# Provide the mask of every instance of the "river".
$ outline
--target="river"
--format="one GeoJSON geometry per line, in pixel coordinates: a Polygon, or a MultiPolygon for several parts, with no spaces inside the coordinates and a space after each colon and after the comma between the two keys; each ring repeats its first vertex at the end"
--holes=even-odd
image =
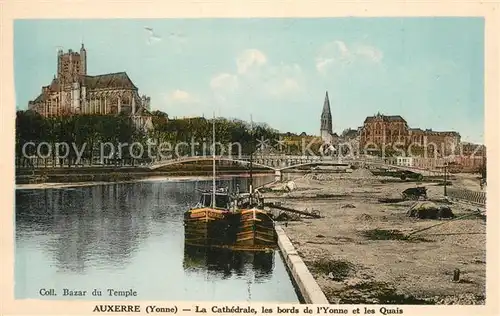
{"type": "MultiPolygon", "coordinates": [[[[184,247],[183,211],[198,201],[199,195],[198,189],[210,188],[211,180],[184,179],[171,181],[157,180],[54,189],[16,190],[15,298],[20,299],[32,298],[39,299],[122,300],[124,296],[109,296],[109,289],[136,294],[128,300],[234,301],[298,303],[298,298],[279,252],[260,254],[233,252],[206,252],[184,247]],[[85,296],[64,296],[64,289],[75,291],[86,291],[85,296]],[[102,296],[93,296],[94,289],[101,292],[102,296]]],[[[247,188],[247,178],[232,177],[218,180],[218,184],[234,189],[238,184],[240,188],[247,188]]],[[[254,177],[254,186],[271,181],[273,176],[254,177]]]]}

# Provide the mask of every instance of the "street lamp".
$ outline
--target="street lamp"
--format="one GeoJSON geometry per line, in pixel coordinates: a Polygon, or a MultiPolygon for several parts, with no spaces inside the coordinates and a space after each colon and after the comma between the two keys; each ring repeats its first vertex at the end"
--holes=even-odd
{"type": "Polygon", "coordinates": [[[447,162],[444,162],[444,168],[443,166],[444,170],[444,196],[447,196],[447,164],[448,166],[447,162]]]}

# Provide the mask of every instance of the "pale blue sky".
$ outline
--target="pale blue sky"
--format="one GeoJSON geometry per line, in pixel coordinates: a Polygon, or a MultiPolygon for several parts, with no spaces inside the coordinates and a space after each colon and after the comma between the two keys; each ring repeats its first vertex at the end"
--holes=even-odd
{"type": "Polygon", "coordinates": [[[431,128],[435,130],[457,130],[466,141],[483,142],[484,124],[484,20],[480,18],[326,18],[322,19],[238,19],[84,20],[19,20],[15,22],[14,33],[15,84],[18,108],[27,108],[27,103],[39,94],[42,85],[49,84],[56,71],[57,48],[78,50],[84,40],[88,58],[88,75],[126,71],[141,93],[151,96],[151,108],[167,112],[171,117],[199,115],[211,116],[214,110],[219,115],[247,120],[253,115],[254,121],[265,122],[282,131],[303,132],[319,134],[320,118],[325,92],[329,91],[335,131],[340,133],[344,128],[361,126],[366,116],[379,112],[390,115],[402,115],[411,127],[431,128]],[[146,27],[153,28],[155,35],[150,41],[146,27]]]}

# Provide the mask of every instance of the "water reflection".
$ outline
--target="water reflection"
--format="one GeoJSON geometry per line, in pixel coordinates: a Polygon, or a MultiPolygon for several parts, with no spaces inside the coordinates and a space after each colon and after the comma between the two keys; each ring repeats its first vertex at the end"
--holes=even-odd
{"type": "MultiPolygon", "coordinates": [[[[297,301],[283,263],[274,254],[216,253],[209,254],[184,248],[183,212],[198,201],[201,193],[196,190],[209,187],[212,182],[205,180],[172,182],[156,181],[101,185],[75,188],[36,190],[16,190],[15,298],[51,299],[37,294],[41,288],[71,287],[90,291],[94,288],[133,288],[138,291],[140,300],[242,300],[247,296],[246,290],[240,288],[246,279],[255,279],[255,285],[260,284],[259,291],[263,291],[262,298],[252,292],[254,299],[268,300],[297,301]],[[208,275],[216,290],[203,291],[201,274],[208,275]],[[283,288],[283,283],[290,287],[279,292],[276,288],[283,288]],[[159,281],[151,284],[152,278],[159,281]]],[[[232,189],[237,185],[241,188],[246,188],[246,179],[233,178],[220,181],[219,185],[224,185],[232,189]]],[[[254,180],[262,183],[270,180],[273,176],[254,180]]]]}
{"type": "Polygon", "coordinates": [[[270,278],[274,268],[274,259],[275,255],[274,251],[268,252],[256,252],[234,251],[226,249],[210,249],[188,245],[185,244],[183,266],[185,271],[200,274],[205,274],[211,277],[215,276],[223,278],[228,278],[234,275],[242,277],[248,276],[252,276],[254,282],[262,282],[270,278]]]}
{"type": "MultiPolygon", "coordinates": [[[[59,269],[82,273],[90,263],[118,268],[127,264],[140,243],[149,236],[151,221],[164,223],[175,231],[181,231],[182,225],[178,225],[178,218],[189,205],[199,200],[197,188],[207,186],[207,182],[181,181],[172,185],[165,185],[161,183],[149,182],[103,185],[67,189],[21,190],[16,191],[16,239],[23,238],[23,234],[49,234],[52,238],[44,242],[43,248],[53,256],[59,269]]],[[[238,179],[231,181],[218,181],[218,185],[223,185],[232,188],[238,179]]]]}
{"type": "Polygon", "coordinates": [[[16,239],[21,240],[25,237],[36,235],[45,235],[51,237],[43,241],[40,247],[54,257],[53,261],[59,269],[79,273],[84,272],[89,263],[111,263],[117,267],[127,264],[141,240],[148,237],[148,221],[143,220],[143,214],[136,211],[141,205],[140,193],[137,200],[130,198],[132,191],[141,192],[140,185],[134,186],[123,184],[116,184],[107,186],[84,187],[76,189],[55,189],[43,190],[40,194],[26,195],[34,192],[16,192],[16,239]]]}

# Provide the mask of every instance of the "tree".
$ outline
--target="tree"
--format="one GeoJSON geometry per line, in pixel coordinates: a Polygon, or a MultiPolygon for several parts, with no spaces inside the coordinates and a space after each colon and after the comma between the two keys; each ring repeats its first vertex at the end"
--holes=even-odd
{"type": "MultiPolygon", "coordinates": [[[[79,154],[82,150],[82,163],[93,163],[96,149],[100,151],[102,162],[106,156],[114,159],[116,165],[119,161],[116,151],[120,143],[131,144],[135,142],[141,143],[145,151],[148,147],[147,142],[153,140],[157,146],[163,142],[170,142],[172,150],[180,141],[189,143],[193,140],[201,145],[205,141],[205,147],[209,149],[212,142],[212,129],[213,119],[197,118],[170,120],[165,112],[157,111],[152,112],[153,129],[147,133],[135,127],[131,118],[125,115],[101,115],[91,114],[75,115],[69,112],[57,117],[44,117],[33,111],[16,111],[16,149],[17,163],[23,166],[28,162],[34,161],[38,163],[40,159],[30,160],[23,156],[23,147],[29,142],[37,143],[45,141],[52,144],[52,165],[58,164],[71,166],[76,162],[77,154],[75,147],[79,154]],[[66,158],[57,160],[54,148],[57,142],[65,142],[70,148],[66,158]],[[112,157],[113,148],[116,154],[112,157]]],[[[271,144],[280,137],[279,131],[261,123],[252,125],[248,122],[236,119],[215,118],[216,141],[224,144],[225,154],[229,154],[228,149],[234,155],[238,150],[238,154],[249,155],[255,148],[256,139],[270,140],[271,144]]],[[[121,158],[134,164],[138,149],[133,151],[131,156],[130,147],[123,147],[121,158]]],[[[180,154],[192,154],[190,146],[182,146],[180,154]]],[[[36,154],[36,147],[28,146],[25,154],[30,155],[36,154]]],[[[299,144],[292,151],[300,152],[301,145],[299,144]]],[[[158,147],[155,152],[159,156],[158,147]]],[[[46,158],[45,164],[51,160],[46,158]]],[[[287,135],[297,135],[288,132],[287,135]]],[[[217,154],[221,153],[219,148],[217,154]]]]}

